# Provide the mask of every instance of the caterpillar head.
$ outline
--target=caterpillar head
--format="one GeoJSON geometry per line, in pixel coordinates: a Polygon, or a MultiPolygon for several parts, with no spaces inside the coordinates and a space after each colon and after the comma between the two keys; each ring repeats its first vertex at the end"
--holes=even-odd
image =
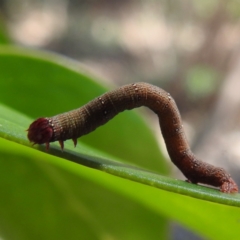
{"type": "Polygon", "coordinates": [[[33,145],[36,144],[41,144],[46,143],[47,149],[51,141],[53,134],[53,130],[49,123],[48,119],[44,118],[40,118],[36,120],[29,126],[28,130],[28,137],[29,141],[33,143],[33,145]]]}

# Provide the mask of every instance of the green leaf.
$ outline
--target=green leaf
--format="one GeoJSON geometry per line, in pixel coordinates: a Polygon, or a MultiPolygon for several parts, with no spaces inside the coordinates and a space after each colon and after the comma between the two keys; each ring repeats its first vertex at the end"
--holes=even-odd
{"type": "MultiPolygon", "coordinates": [[[[34,146],[43,150],[44,155],[33,149],[27,148],[21,145],[31,146],[26,137],[26,130],[34,118],[41,116],[50,116],[63,111],[67,111],[80,106],[107,90],[95,82],[89,77],[79,71],[80,67],[77,63],[46,53],[34,52],[6,47],[0,49],[0,70],[1,74],[0,91],[2,105],[0,109],[0,136],[11,141],[2,140],[0,145],[0,183],[0,234],[6,239],[73,239],[98,239],[108,238],[121,239],[131,239],[135,237],[139,239],[145,239],[158,237],[166,239],[167,223],[165,218],[125,195],[113,189],[109,189],[103,184],[93,170],[71,163],[63,161],[58,158],[47,155],[44,146],[34,146]],[[139,231],[139,226],[147,226],[139,231]],[[13,144],[14,141],[21,144],[13,144]],[[24,115],[29,115],[32,119],[24,115]]],[[[63,154],[67,154],[67,147],[75,151],[80,148],[82,159],[89,162],[84,156],[107,156],[114,155],[118,157],[122,155],[128,156],[125,161],[131,161],[150,169],[155,167],[159,171],[166,172],[166,167],[152,134],[146,127],[145,122],[135,113],[129,112],[115,121],[122,129],[110,125],[103,128],[102,133],[96,132],[84,140],[89,145],[93,145],[95,149],[87,147],[80,141],[77,149],[73,149],[73,143],[69,141],[63,154]],[[144,148],[135,151],[131,143],[141,142],[136,136],[143,136],[142,145],[147,140],[154,147],[145,150],[155,159],[155,163],[146,161],[147,153],[144,153],[144,148]],[[129,125],[125,123],[122,119],[127,120],[129,125]],[[104,152],[104,147],[110,150],[104,152]],[[108,147],[105,142],[110,141],[108,147]]],[[[53,144],[49,152],[54,152],[55,144],[58,153],[62,154],[57,143],[53,144]]],[[[102,172],[101,175],[107,175],[107,182],[113,182],[112,176],[102,172]]]]}
{"type": "Polygon", "coordinates": [[[164,217],[170,218],[206,237],[213,239],[235,239],[239,237],[240,196],[221,193],[217,190],[184,182],[157,174],[162,169],[166,169],[157,145],[146,125],[137,114],[131,111],[122,114],[105,126],[79,141],[78,145],[75,149],[71,141],[66,142],[63,153],[57,143],[51,144],[50,152],[46,152],[44,145],[32,147],[26,137],[26,130],[31,121],[27,115],[33,118],[44,116],[49,116],[78,107],[106,90],[84,74],[76,71],[76,63],[71,62],[54,55],[30,52],[8,48],[0,49],[0,70],[3,81],[0,81],[1,102],[5,104],[0,106],[0,234],[6,239],[142,239],[167,239],[167,223],[164,217]]]}

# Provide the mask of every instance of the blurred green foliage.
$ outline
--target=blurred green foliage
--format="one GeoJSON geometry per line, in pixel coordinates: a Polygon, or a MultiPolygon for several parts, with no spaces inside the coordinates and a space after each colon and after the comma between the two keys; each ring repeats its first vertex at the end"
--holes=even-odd
{"type": "Polygon", "coordinates": [[[215,71],[211,68],[207,66],[202,66],[198,65],[200,66],[195,66],[189,69],[187,73],[186,80],[185,85],[186,83],[186,88],[188,91],[188,93],[192,99],[196,100],[210,95],[213,94],[217,86],[219,77],[216,71],[215,71]]]}
{"type": "Polygon", "coordinates": [[[0,44],[6,44],[10,43],[10,39],[8,37],[5,25],[3,23],[1,20],[1,16],[0,18],[0,44]]]}

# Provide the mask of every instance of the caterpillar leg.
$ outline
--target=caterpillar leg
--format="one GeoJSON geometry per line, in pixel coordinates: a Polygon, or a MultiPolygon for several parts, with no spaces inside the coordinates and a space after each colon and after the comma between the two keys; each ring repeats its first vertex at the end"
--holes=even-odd
{"type": "Polygon", "coordinates": [[[50,146],[49,142],[47,142],[45,143],[46,149],[47,152],[49,150],[49,146],[50,146]]]}
{"type": "Polygon", "coordinates": [[[74,146],[75,148],[77,144],[77,139],[75,138],[71,139],[73,140],[74,146]]]}
{"type": "Polygon", "coordinates": [[[59,143],[62,150],[63,152],[64,146],[64,142],[61,140],[59,140],[59,143]]]}

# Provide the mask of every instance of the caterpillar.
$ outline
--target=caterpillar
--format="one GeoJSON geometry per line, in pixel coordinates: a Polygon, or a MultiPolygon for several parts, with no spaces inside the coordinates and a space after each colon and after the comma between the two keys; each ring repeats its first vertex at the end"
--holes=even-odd
{"type": "Polygon", "coordinates": [[[200,183],[219,187],[221,192],[228,193],[234,193],[238,192],[238,186],[227,172],[223,169],[199,160],[192,152],[186,138],[181,119],[180,113],[174,100],[169,93],[160,88],[147,83],[136,83],[123,86],[115,90],[106,93],[96,98],[85,105],[77,109],[51,117],[41,118],[34,121],[28,128],[28,140],[34,144],[46,144],[46,149],[48,150],[50,142],[59,141],[61,148],[64,149],[64,141],[68,139],[72,139],[76,147],[78,137],[94,131],[98,127],[106,123],[115,116],[122,111],[145,106],[149,108],[156,113],[159,119],[160,127],[168,153],[172,161],[181,171],[187,179],[187,181],[195,184],[200,183]]]}

